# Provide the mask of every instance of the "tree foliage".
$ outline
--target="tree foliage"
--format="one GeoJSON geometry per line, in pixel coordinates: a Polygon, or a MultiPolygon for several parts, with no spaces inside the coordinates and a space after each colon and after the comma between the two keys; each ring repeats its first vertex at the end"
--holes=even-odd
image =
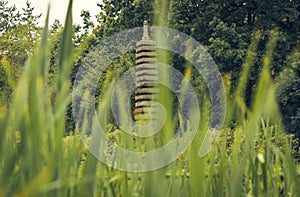
{"type": "Polygon", "coordinates": [[[39,20],[40,15],[34,15],[33,12],[34,9],[28,0],[25,7],[22,11],[18,11],[15,6],[9,6],[7,1],[1,0],[0,3],[0,67],[0,78],[1,98],[0,105],[6,104],[10,97],[12,90],[12,84],[7,81],[17,81],[23,69],[27,59],[32,53],[35,46],[35,42],[39,35],[38,18],[39,20]]]}
{"type": "MultiPolygon", "coordinates": [[[[279,37],[275,48],[273,54],[270,73],[274,79],[279,79],[279,75],[287,66],[296,73],[294,82],[288,86],[289,95],[298,95],[299,89],[299,74],[296,67],[299,67],[297,58],[288,58],[294,53],[296,48],[300,41],[300,3],[296,0],[282,1],[260,0],[169,0],[165,2],[169,11],[164,19],[166,25],[188,34],[195,38],[207,48],[219,67],[220,71],[230,78],[231,90],[234,90],[237,85],[237,80],[251,43],[251,39],[258,30],[261,35],[259,39],[256,55],[250,74],[244,97],[245,102],[249,107],[251,104],[251,99],[256,90],[258,76],[261,70],[262,63],[271,31],[275,29],[279,32],[279,37]],[[294,68],[290,67],[294,64],[294,68]]],[[[99,6],[101,10],[97,17],[99,23],[96,29],[95,35],[99,40],[123,29],[141,26],[143,20],[148,20],[153,25],[157,25],[154,16],[154,8],[159,1],[128,0],[116,1],[104,0],[99,6]]],[[[298,97],[282,96],[278,98],[281,105],[283,116],[294,118],[292,122],[285,118],[283,119],[286,125],[295,125],[285,129],[296,132],[295,123],[300,121],[296,118],[300,107],[297,101],[298,97]]],[[[179,70],[184,70],[184,63],[179,59],[175,59],[174,66],[177,66],[179,70]]],[[[155,11],[160,12],[157,8],[155,11]]],[[[231,91],[228,94],[234,93],[231,91]]]]}
{"type": "MultiPolygon", "coordinates": [[[[145,19],[152,25],[161,25],[171,27],[187,34],[199,41],[209,52],[228,82],[228,98],[232,98],[243,65],[251,43],[251,39],[256,31],[260,33],[257,49],[245,93],[243,98],[247,106],[251,106],[251,99],[257,88],[257,81],[261,68],[271,30],[277,29],[279,36],[273,53],[270,72],[275,83],[279,84],[278,97],[287,131],[297,132],[299,117],[299,83],[300,9],[300,2],[296,0],[279,1],[263,0],[167,0],[163,1],[153,0],[122,0],[116,1],[104,0],[98,3],[99,12],[96,16],[97,23],[92,22],[90,13],[84,9],[81,13],[83,26],[73,25],[73,38],[76,55],[70,81],[73,81],[78,68],[87,54],[103,39],[117,32],[135,27],[141,27],[145,19]]],[[[16,80],[34,46],[34,42],[38,36],[38,26],[37,21],[40,16],[32,14],[34,9],[28,1],[26,7],[19,11],[13,6],[8,6],[7,0],[0,0],[0,55],[1,59],[0,68],[0,86],[2,94],[9,95],[13,83],[8,82],[7,75],[16,80]]],[[[50,49],[50,75],[54,78],[57,72],[59,44],[63,27],[57,20],[51,27],[50,49]]],[[[134,53],[123,55],[108,68],[116,78],[134,64],[134,53]]],[[[179,57],[171,55],[171,64],[183,73],[188,64],[179,57]]],[[[205,87],[199,76],[193,71],[192,83],[197,87],[199,94],[203,93],[205,87]]],[[[101,93],[105,75],[99,82],[97,95],[101,93]]],[[[7,98],[2,95],[1,98],[7,98]]]]}

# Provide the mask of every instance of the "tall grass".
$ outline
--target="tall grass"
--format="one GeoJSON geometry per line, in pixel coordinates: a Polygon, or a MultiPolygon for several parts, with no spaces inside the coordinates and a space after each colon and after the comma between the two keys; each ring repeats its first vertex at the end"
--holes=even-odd
{"type": "MultiPolygon", "coordinates": [[[[65,137],[65,124],[64,113],[71,99],[69,77],[72,64],[72,15],[71,11],[72,1],[70,1],[68,12],[60,48],[59,75],[56,80],[55,105],[51,104],[47,82],[48,65],[47,61],[48,18],[38,47],[34,54],[27,63],[25,71],[15,89],[13,101],[7,109],[1,106],[0,115],[0,196],[296,196],[300,194],[300,165],[292,158],[291,149],[291,140],[284,132],[279,121],[280,117],[274,93],[276,89],[268,73],[277,36],[276,31],[271,34],[262,66],[262,72],[257,84],[258,88],[251,109],[247,108],[243,100],[243,94],[247,81],[247,77],[253,61],[259,36],[254,38],[243,67],[235,97],[228,106],[227,123],[234,117],[241,117],[241,124],[232,129],[225,129],[221,131],[221,136],[212,150],[208,155],[202,158],[198,157],[199,149],[203,139],[206,128],[208,117],[203,117],[197,134],[189,149],[176,160],[166,167],[153,171],[142,173],[125,172],[111,168],[100,162],[90,153],[77,134],[65,137]]],[[[108,126],[110,137],[122,145],[124,139],[130,137],[121,135],[121,131],[108,126]]]]}

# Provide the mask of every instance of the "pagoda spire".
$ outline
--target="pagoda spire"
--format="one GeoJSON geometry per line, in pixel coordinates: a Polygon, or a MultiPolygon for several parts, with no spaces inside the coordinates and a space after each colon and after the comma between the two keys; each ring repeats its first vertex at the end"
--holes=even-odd
{"type": "Polygon", "coordinates": [[[150,39],[149,34],[149,29],[148,22],[146,21],[144,21],[143,31],[143,35],[142,40],[149,40],[150,39]]]}

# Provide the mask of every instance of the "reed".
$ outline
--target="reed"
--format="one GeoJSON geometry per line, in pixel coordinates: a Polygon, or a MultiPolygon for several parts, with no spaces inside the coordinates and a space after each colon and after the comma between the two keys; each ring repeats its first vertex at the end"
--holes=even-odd
{"type": "MultiPolygon", "coordinates": [[[[221,135],[212,150],[203,158],[198,157],[199,149],[208,125],[209,117],[204,114],[209,114],[205,104],[200,106],[202,115],[198,133],[189,148],[176,160],[167,166],[157,170],[146,172],[125,172],[111,168],[100,162],[89,152],[77,133],[65,136],[65,122],[64,113],[71,100],[69,75],[71,71],[73,55],[72,44],[72,25],[71,0],[61,42],[59,69],[58,76],[56,80],[55,105],[52,105],[49,96],[51,90],[47,87],[48,71],[47,55],[48,51],[48,17],[38,48],[28,62],[25,70],[13,93],[13,99],[9,107],[0,106],[0,196],[149,196],[296,196],[300,194],[300,165],[292,156],[292,141],[290,136],[286,135],[280,123],[280,115],[275,95],[276,87],[272,82],[268,72],[274,46],[276,45],[277,33],[273,31],[270,38],[264,58],[261,74],[258,80],[257,89],[251,108],[247,108],[242,97],[247,81],[247,77],[255,55],[259,34],[254,37],[244,64],[235,96],[228,106],[227,123],[235,117],[240,117],[239,123],[234,129],[225,128],[221,131],[221,135]]],[[[121,146],[131,146],[127,142],[133,139],[114,127],[105,120],[102,120],[108,129],[107,133],[121,146]]],[[[128,148],[138,151],[145,148],[156,149],[155,142],[150,140],[145,143],[139,142],[137,149],[133,146],[128,148]]],[[[163,130],[176,128],[175,124],[170,118],[167,126],[163,130]]],[[[169,100],[170,96],[167,92],[162,99],[163,103],[169,100]]],[[[101,101],[109,103],[110,97],[103,97],[101,101]]],[[[107,95],[111,90],[112,84],[107,86],[107,95]]],[[[99,108],[101,112],[110,108],[99,108]]],[[[168,60],[168,55],[164,53],[164,58],[168,60]]]]}

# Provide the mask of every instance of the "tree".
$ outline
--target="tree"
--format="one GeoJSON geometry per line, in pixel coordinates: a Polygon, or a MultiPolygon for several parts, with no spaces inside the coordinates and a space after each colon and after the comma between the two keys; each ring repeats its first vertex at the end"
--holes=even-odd
{"type": "Polygon", "coordinates": [[[288,132],[296,134],[297,137],[300,138],[300,130],[299,132],[300,124],[300,102],[299,104],[300,96],[300,50],[296,49],[292,55],[288,56],[287,61],[287,65],[276,81],[279,87],[278,95],[278,99],[283,116],[282,117],[285,127],[288,132]]]}
{"type": "Polygon", "coordinates": [[[17,10],[16,6],[8,6],[8,2],[4,0],[0,0],[0,35],[7,31],[8,30],[16,26],[20,19],[20,14],[17,10]]]}
{"type": "MultiPolygon", "coordinates": [[[[9,98],[12,91],[11,82],[9,85],[8,80],[17,81],[22,71],[24,66],[27,59],[31,54],[35,46],[35,41],[38,37],[38,33],[39,27],[37,26],[37,22],[40,16],[41,15],[33,15],[33,11],[34,9],[27,0],[26,7],[22,11],[18,11],[15,6],[8,6],[8,2],[4,0],[0,0],[0,7],[1,22],[0,31],[0,70],[1,74],[0,85],[2,90],[6,90],[1,95],[6,98],[9,98]],[[10,79],[7,78],[8,75],[10,79]]],[[[7,104],[6,101],[4,103],[0,103],[0,105],[7,104]]]]}
{"type": "Polygon", "coordinates": [[[90,30],[90,29],[94,28],[94,24],[91,20],[91,15],[89,11],[83,10],[81,12],[81,16],[83,19],[83,29],[85,34],[88,34],[90,30]]]}
{"type": "MultiPolygon", "coordinates": [[[[192,36],[208,49],[210,54],[214,59],[222,73],[231,79],[231,89],[234,90],[249,47],[251,43],[251,38],[255,31],[260,31],[261,35],[259,39],[258,46],[244,97],[246,104],[250,107],[252,95],[254,94],[264,55],[266,51],[266,45],[269,39],[271,30],[277,29],[279,36],[273,55],[273,60],[270,71],[274,79],[278,78],[278,74],[290,65],[288,58],[294,51],[300,38],[299,34],[300,22],[300,2],[295,0],[283,1],[257,0],[167,0],[162,2],[158,1],[134,0],[122,0],[118,1],[104,0],[99,5],[100,11],[97,17],[98,24],[93,31],[81,57],[83,57],[102,39],[122,30],[141,26],[144,20],[149,21],[151,25],[157,25],[158,21],[154,16],[162,16],[160,5],[166,6],[168,13],[159,19],[165,21],[163,24],[192,36]]],[[[170,56],[172,64],[177,69],[184,72],[186,62],[175,56],[170,56]]],[[[127,67],[114,64],[110,69],[117,71],[116,76],[123,72],[127,67]]],[[[86,31],[91,24],[89,22],[89,13],[83,11],[82,16],[85,17],[86,31]]],[[[126,56],[117,61],[130,62],[132,57],[126,56]]],[[[293,102],[285,102],[292,108],[300,108],[293,102]]],[[[196,84],[200,85],[200,77],[192,77],[196,84]]],[[[290,85],[296,87],[298,83],[295,85],[290,85]]]]}
{"type": "Polygon", "coordinates": [[[104,0],[103,2],[98,4],[101,11],[99,13],[96,17],[99,24],[97,29],[96,36],[101,39],[102,38],[110,35],[116,32],[127,29],[136,27],[140,27],[145,19],[152,25],[154,15],[153,10],[153,2],[145,0],[126,0],[116,1],[104,0]]]}

